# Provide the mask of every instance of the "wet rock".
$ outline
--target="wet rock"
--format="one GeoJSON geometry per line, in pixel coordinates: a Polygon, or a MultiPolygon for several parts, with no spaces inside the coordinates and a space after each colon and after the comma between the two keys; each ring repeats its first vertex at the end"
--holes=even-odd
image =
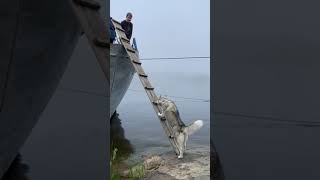
{"type": "Polygon", "coordinates": [[[145,164],[153,165],[149,167],[157,167],[156,170],[152,171],[151,175],[149,174],[146,179],[150,178],[149,179],[157,177],[164,176],[167,178],[180,179],[185,179],[205,180],[210,179],[210,151],[209,147],[193,147],[189,149],[185,155],[183,159],[178,159],[175,153],[171,151],[160,155],[154,156],[147,158],[145,162],[147,161],[149,162],[145,164]]]}
{"type": "Polygon", "coordinates": [[[162,163],[163,160],[162,159],[160,156],[154,156],[150,157],[143,162],[145,163],[143,163],[146,170],[151,170],[159,168],[162,163]]]}
{"type": "Polygon", "coordinates": [[[147,175],[144,179],[145,180],[178,180],[173,177],[167,174],[158,172],[154,171],[156,172],[152,172],[147,175]]]}
{"type": "Polygon", "coordinates": [[[198,176],[200,177],[195,177],[191,179],[193,180],[210,180],[210,176],[198,176]]]}

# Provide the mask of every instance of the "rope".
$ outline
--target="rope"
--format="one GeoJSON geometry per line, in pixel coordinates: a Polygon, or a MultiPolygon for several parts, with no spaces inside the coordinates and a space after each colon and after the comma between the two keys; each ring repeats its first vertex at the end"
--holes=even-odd
{"type": "MultiPolygon", "coordinates": [[[[67,92],[80,93],[84,94],[91,95],[99,97],[107,98],[109,97],[105,94],[100,93],[96,92],[92,92],[84,90],[71,88],[59,88],[58,91],[63,91],[67,92]]],[[[189,97],[174,96],[170,95],[163,95],[166,96],[176,98],[178,98],[188,100],[195,102],[203,102],[210,103],[210,99],[193,98],[189,97]]],[[[132,91],[141,93],[145,93],[143,92],[145,91],[141,90],[128,89],[128,91],[132,91]]]]}
{"type": "MultiPolygon", "coordinates": [[[[187,97],[178,96],[168,95],[162,94],[165,96],[170,97],[183,99],[188,100],[193,100],[195,102],[206,102],[210,103],[210,99],[203,99],[199,98],[187,97]]],[[[128,91],[131,91],[143,93],[145,92],[142,90],[128,89],[128,91]]]]}
{"type": "Polygon", "coordinates": [[[210,56],[200,56],[198,57],[166,57],[150,58],[140,58],[140,60],[149,60],[147,61],[156,60],[188,60],[186,59],[191,60],[196,59],[200,60],[198,59],[205,60],[210,60],[210,56]]]}
{"type": "Polygon", "coordinates": [[[276,118],[274,117],[260,116],[244,114],[237,113],[225,112],[214,111],[214,114],[219,115],[232,116],[237,117],[241,117],[254,119],[258,119],[268,121],[278,122],[287,123],[293,123],[306,126],[320,126],[320,122],[314,121],[305,121],[289,119],[276,118]]]}

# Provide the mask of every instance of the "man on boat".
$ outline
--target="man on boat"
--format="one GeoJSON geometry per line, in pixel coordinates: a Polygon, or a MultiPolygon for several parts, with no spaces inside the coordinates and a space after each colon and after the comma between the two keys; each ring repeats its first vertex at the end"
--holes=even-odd
{"type": "Polygon", "coordinates": [[[116,36],[115,27],[113,25],[112,21],[112,17],[110,17],[109,27],[110,26],[109,32],[110,38],[110,43],[113,43],[115,40],[116,36]]]}
{"type": "Polygon", "coordinates": [[[133,24],[131,23],[132,17],[132,13],[128,12],[126,16],[126,19],[121,22],[121,25],[124,30],[126,35],[129,40],[131,39],[133,28],[133,24]]]}

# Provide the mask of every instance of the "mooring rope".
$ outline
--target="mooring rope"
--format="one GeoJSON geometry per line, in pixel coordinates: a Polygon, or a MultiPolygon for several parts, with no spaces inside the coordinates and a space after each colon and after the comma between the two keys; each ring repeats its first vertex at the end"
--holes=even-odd
{"type": "MultiPolygon", "coordinates": [[[[70,88],[60,88],[57,90],[61,91],[77,93],[80,93],[90,95],[101,97],[107,98],[108,97],[107,94],[103,94],[103,93],[89,91],[80,89],[70,88]]],[[[176,96],[163,94],[163,96],[171,97],[175,98],[184,99],[188,101],[199,102],[203,102],[210,103],[210,99],[206,99],[196,98],[188,97],[176,96]]],[[[138,92],[141,93],[145,93],[143,92],[145,91],[141,90],[128,89],[128,91],[138,92]]]]}
{"type": "Polygon", "coordinates": [[[195,59],[202,60],[210,60],[210,56],[192,56],[190,57],[161,57],[145,58],[140,58],[140,60],[145,60],[149,61],[154,60],[197,60],[195,59]]]}

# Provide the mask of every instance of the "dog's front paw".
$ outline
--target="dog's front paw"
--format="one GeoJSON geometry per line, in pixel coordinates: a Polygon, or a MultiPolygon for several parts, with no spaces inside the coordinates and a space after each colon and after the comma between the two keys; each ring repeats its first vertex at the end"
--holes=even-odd
{"type": "Polygon", "coordinates": [[[161,120],[165,120],[165,118],[163,114],[164,113],[158,113],[158,117],[159,116],[161,120]]]}
{"type": "Polygon", "coordinates": [[[181,159],[183,158],[183,155],[179,155],[178,158],[181,159]]]}

